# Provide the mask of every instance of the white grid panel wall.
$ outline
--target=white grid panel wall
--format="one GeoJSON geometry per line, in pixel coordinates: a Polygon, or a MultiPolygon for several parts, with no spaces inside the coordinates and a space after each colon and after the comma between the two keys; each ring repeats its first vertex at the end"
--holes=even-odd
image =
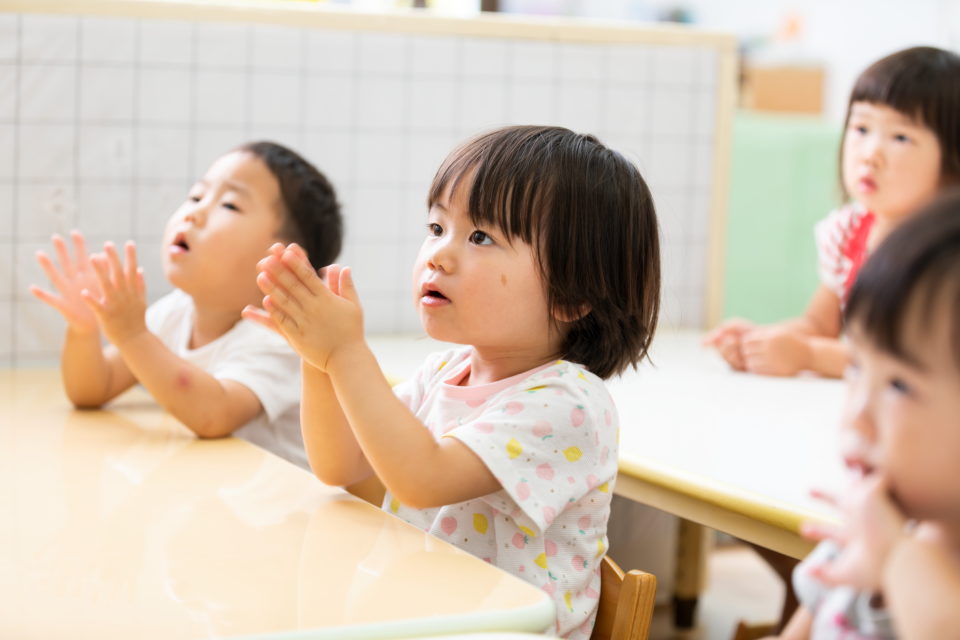
{"type": "Polygon", "coordinates": [[[635,161],[652,188],[662,227],[665,324],[698,328],[703,325],[719,66],[719,53],[709,46],[602,44],[149,19],[0,13],[0,364],[53,363],[60,349],[64,324],[58,313],[31,297],[28,284],[47,284],[33,253],[49,246],[49,235],[81,228],[92,247],[133,238],[138,243],[151,301],[170,289],[161,272],[159,240],[166,219],[215,157],[246,140],[272,139],[298,149],[332,179],[344,204],[347,236],[340,261],[354,266],[370,332],[414,332],[420,329],[410,294],[410,268],[424,232],[426,191],[439,162],[456,143],[479,131],[502,124],[556,124],[594,134],[635,161]]]}

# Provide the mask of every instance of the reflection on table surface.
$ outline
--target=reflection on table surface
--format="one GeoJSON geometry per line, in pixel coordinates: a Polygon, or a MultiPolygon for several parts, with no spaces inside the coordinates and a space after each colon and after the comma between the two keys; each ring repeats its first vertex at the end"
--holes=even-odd
{"type": "Polygon", "coordinates": [[[102,411],[72,411],[53,371],[0,372],[0,560],[0,593],[5,611],[0,618],[0,637],[145,638],[190,638],[315,630],[310,637],[386,637],[477,629],[539,631],[553,624],[553,604],[541,591],[335,488],[326,487],[309,473],[238,439],[199,441],[140,390],[133,390],[102,411]]]}

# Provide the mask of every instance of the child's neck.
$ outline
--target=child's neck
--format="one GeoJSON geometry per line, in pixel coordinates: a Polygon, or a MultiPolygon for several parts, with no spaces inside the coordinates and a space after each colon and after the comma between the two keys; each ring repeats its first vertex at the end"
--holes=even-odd
{"type": "Polygon", "coordinates": [[[211,305],[202,305],[194,297],[194,314],[192,320],[191,336],[189,347],[193,349],[199,348],[213,341],[227,333],[241,318],[240,310],[218,307],[211,305]]]}
{"type": "Polygon", "coordinates": [[[466,376],[459,382],[460,386],[472,386],[492,383],[526,372],[548,363],[558,357],[553,353],[549,353],[543,349],[533,349],[529,351],[511,350],[481,349],[475,346],[471,355],[470,369],[466,376]]]}

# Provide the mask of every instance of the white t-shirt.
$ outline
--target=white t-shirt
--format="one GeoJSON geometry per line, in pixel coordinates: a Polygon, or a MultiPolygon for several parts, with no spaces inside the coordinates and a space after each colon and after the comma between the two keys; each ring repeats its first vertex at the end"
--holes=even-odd
{"type": "Polygon", "coordinates": [[[301,387],[299,357],[281,336],[251,321],[242,319],[221,337],[197,349],[189,348],[194,309],[193,300],[185,293],[176,289],[149,307],[146,314],[147,327],[175,354],[206,371],[218,379],[235,381],[250,389],[260,401],[263,411],[232,434],[309,470],[300,428],[299,413],[301,387]]]}
{"type": "Polygon", "coordinates": [[[617,466],[618,421],[614,404],[601,379],[573,363],[561,360],[489,385],[457,386],[470,369],[470,346],[432,355],[425,361],[414,378],[396,387],[397,395],[436,437],[455,437],[475,452],[502,485],[502,491],[464,502],[431,509],[415,509],[402,505],[387,492],[383,508],[411,523],[545,590],[555,601],[558,616],[556,632],[563,637],[588,639],[593,628],[600,589],[599,566],[607,547],[606,529],[617,466]]]}

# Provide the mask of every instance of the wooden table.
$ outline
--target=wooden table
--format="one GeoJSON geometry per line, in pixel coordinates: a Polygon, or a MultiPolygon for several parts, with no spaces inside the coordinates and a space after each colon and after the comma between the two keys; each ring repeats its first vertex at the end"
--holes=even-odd
{"type": "Polygon", "coordinates": [[[53,371],[0,371],[0,626],[0,637],[141,638],[198,638],[239,635],[326,638],[386,638],[470,631],[541,631],[553,625],[554,607],[542,591],[341,491],[322,484],[305,471],[238,439],[198,441],[140,390],[131,391],[102,411],[72,411],[53,371]]]}

